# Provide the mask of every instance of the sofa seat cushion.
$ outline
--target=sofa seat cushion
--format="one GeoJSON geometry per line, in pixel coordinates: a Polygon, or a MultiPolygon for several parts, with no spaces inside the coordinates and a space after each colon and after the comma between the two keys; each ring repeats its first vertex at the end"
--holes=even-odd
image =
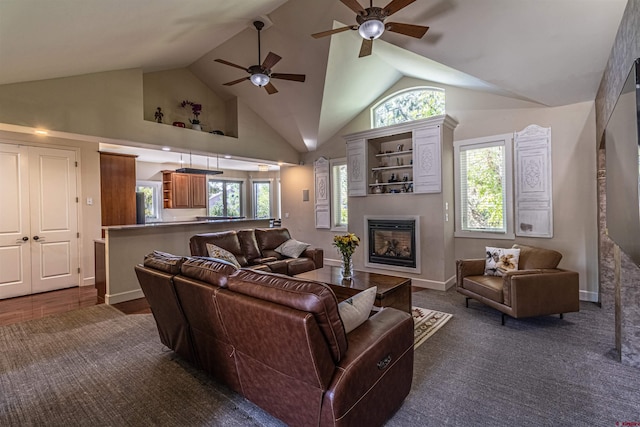
{"type": "Polygon", "coordinates": [[[274,261],[270,261],[265,263],[268,267],[271,272],[281,274],[287,274],[287,262],[284,260],[276,260],[274,261]]]}
{"type": "Polygon", "coordinates": [[[499,303],[503,303],[503,278],[499,276],[492,276],[480,275],[478,276],[468,276],[463,279],[463,288],[475,293],[481,296],[499,303]]]}
{"type": "Polygon", "coordinates": [[[221,287],[226,287],[227,284],[228,276],[236,272],[237,270],[236,266],[228,262],[204,257],[193,257],[183,263],[181,269],[181,274],[186,277],[205,282],[209,284],[221,287]]]}
{"type": "Polygon", "coordinates": [[[287,275],[294,276],[305,272],[310,271],[315,269],[315,264],[312,259],[304,257],[299,258],[292,258],[284,260],[286,264],[287,270],[287,275]]]}
{"type": "Polygon", "coordinates": [[[310,313],[313,315],[330,349],[334,362],[338,362],[345,354],[348,345],[345,331],[338,310],[338,303],[335,294],[327,285],[317,282],[299,279],[277,274],[257,272],[246,269],[242,269],[228,279],[228,287],[231,291],[246,295],[310,313]]]}

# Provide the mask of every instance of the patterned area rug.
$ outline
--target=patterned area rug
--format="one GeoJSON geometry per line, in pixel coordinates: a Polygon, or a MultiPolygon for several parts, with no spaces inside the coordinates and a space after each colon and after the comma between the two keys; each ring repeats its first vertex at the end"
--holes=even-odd
{"type": "Polygon", "coordinates": [[[422,308],[413,306],[412,309],[412,314],[414,322],[414,350],[415,350],[452,318],[452,315],[447,313],[422,308]]]}

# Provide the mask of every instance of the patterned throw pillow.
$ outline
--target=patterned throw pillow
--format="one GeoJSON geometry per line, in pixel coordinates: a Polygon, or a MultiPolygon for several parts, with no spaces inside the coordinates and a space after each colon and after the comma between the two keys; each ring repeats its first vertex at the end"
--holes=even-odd
{"type": "Polygon", "coordinates": [[[517,270],[519,261],[520,249],[509,249],[490,247],[486,247],[485,275],[496,276],[502,276],[509,271],[517,270]]]}
{"type": "Polygon", "coordinates": [[[340,316],[343,322],[344,327],[347,334],[367,320],[374,304],[377,291],[377,287],[374,286],[363,291],[346,300],[339,303],[338,308],[340,316]]]}
{"type": "Polygon", "coordinates": [[[298,258],[310,245],[306,243],[298,241],[294,239],[289,239],[281,244],[281,245],[274,249],[275,252],[279,253],[284,256],[292,258],[298,258]]]}
{"type": "Polygon", "coordinates": [[[241,266],[234,255],[230,252],[222,248],[212,244],[208,243],[207,242],[206,246],[209,257],[219,259],[230,262],[238,268],[241,268],[241,266]]]}

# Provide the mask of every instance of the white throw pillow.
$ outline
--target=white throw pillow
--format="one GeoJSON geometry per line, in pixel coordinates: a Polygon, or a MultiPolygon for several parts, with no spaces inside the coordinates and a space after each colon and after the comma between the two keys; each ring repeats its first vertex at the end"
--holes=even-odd
{"type": "Polygon", "coordinates": [[[231,263],[238,268],[241,268],[241,266],[234,255],[230,252],[218,246],[208,243],[207,242],[206,246],[209,257],[223,260],[231,263]]]}
{"type": "Polygon", "coordinates": [[[502,276],[509,271],[518,270],[519,257],[520,253],[520,249],[510,249],[490,247],[486,247],[485,275],[496,276],[502,276]]]}
{"type": "Polygon", "coordinates": [[[292,258],[297,258],[311,245],[306,243],[298,241],[294,239],[289,239],[281,244],[281,245],[274,249],[275,252],[279,253],[284,256],[292,258]]]}
{"type": "Polygon", "coordinates": [[[371,312],[375,299],[377,291],[377,287],[374,286],[363,291],[346,300],[339,303],[338,308],[346,333],[350,332],[367,320],[371,312]]]}

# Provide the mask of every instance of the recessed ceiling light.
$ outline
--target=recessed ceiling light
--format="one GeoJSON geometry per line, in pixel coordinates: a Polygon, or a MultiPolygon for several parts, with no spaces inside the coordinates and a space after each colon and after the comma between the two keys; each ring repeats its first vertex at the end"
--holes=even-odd
{"type": "Polygon", "coordinates": [[[169,147],[164,147],[163,146],[162,151],[171,151],[171,148],[169,147]]]}
{"type": "Polygon", "coordinates": [[[36,130],[35,129],[34,133],[40,135],[48,135],[48,131],[44,130],[38,130],[40,129],[36,130]]]}
{"type": "Polygon", "coordinates": [[[233,157],[230,155],[224,155],[224,158],[226,159],[230,159],[233,157]]]}

